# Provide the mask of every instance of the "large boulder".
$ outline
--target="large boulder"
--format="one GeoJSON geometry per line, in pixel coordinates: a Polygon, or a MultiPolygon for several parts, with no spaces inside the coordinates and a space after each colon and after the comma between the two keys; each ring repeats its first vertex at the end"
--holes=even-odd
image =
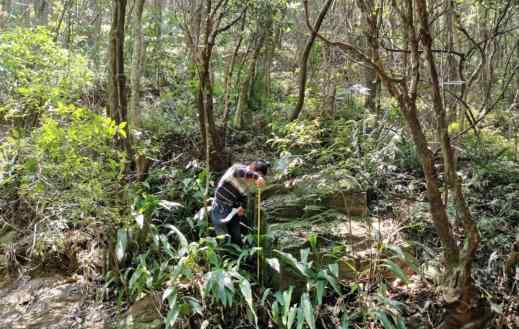
{"type": "Polygon", "coordinates": [[[367,200],[367,194],[353,177],[346,175],[344,172],[338,171],[332,172],[320,172],[313,174],[306,175],[280,183],[269,186],[262,192],[263,206],[270,220],[275,222],[279,221],[284,222],[305,217],[317,215],[322,212],[332,209],[336,210],[350,216],[367,216],[368,209],[367,200]]]}

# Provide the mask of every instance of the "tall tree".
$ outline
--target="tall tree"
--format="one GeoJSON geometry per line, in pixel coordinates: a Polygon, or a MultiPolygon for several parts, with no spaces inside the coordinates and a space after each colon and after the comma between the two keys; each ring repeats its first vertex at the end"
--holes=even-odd
{"type": "MultiPolygon", "coordinates": [[[[142,19],[145,0],[136,0],[135,5],[133,23],[133,29],[134,39],[132,60],[130,78],[131,92],[129,102],[129,121],[131,129],[137,129],[141,128],[141,112],[139,108],[139,104],[141,88],[141,79],[143,72],[145,54],[144,39],[142,28],[142,19]]],[[[147,165],[144,155],[140,154],[135,154],[136,174],[140,180],[144,177],[147,165]]]]}
{"type": "MultiPolygon", "coordinates": [[[[296,120],[299,116],[303,108],[304,104],[306,88],[307,76],[307,65],[309,56],[316,38],[317,34],[328,11],[330,7],[334,0],[327,0],[319,15],[315,24],[311,29],[311,33],[308,39],[302,56],[300,62],[299,80],[298,84],[299,90],[298,101],[290,116],[289,120],[291,121],[296,120]]],[[[304,0],[305,8],[308,8],[308,0],[304,0]]],[[[309,24],[309,17],[307,14],[306,18],[309,24]]]]}
{"type": "MultiPolygon", "coordinates": [[[[448,298],[451,303],[446,319],[441,325],[442,329],[460,328],[469,323],[472,328],[485,328],[489,313],[482,312],[482,304],[472,278],[472,263],[479,244],[479,235],[475,224],[465,200],[462,188],[462,180],[457,173],[453,150],[448,131],[445,108],[441,96],[441,86],[438,76],[435,58],[433,52],[429,13],[425,0],[406,0],[401,7],[392,1],[393,8],[400,18],[401,33],[405,39],[403,67],[398,77],[387,67],[393,67],[393,63],[386,63],[380,53],[382,48],[379,39],[374,35],[367,36],[371,50],[369,57],[366,51],[346,42],[331,41],[317,32],[311,24],[307,23],[308,28],[326,43],[338,47],[358,60],[369,64],[377,73],[390,95],[397,100],[416,148],[425,177],[431,216],[444,250],[446,271],[443,282],[448,298]],[[427,73],[430,77],[434,113],[437,124],[437,133],[440,140],[447,180],[447,188],[452,190],[458,215],[464,228],[466,241],[464,248],[460,252],[447,212],[447,205],[443,200],[433,154],[418,113],[417,100],[419,93],[420,76],[427,73]],[[426,71],[421,60],[421,54],[425,55],[426,71]]],[[[358,0],[358,5],[362,12],[365,23],[375,30],[377,22],[376,14],[377,6],[374,0],[358,0]]]]}
{"type": "MultiPolygon", "coordinates": [[[[118,124],[128,121],[127,95],[126,80],[124,65],[124,47],[125,31],[126,9],[127,4],[126,0],[112,0],[112,21],[110,33],[110,46],[109,53],[110,65],[109,102],[108,115],[118,124]]],[[[120,148],[126,151],[131,160],[131,150],[128,131],[128,124],[125,125],[126,138],[119,136],[117,141],[120,148]]]]}
{"type": "Polygon", "coordinates": [[[231,3],[227,0],[211,1],[200,0],[188,2],[179,1],[180,9],[184,13],[182,27],[196,70],[198,80],[197,93],[197,105],[200,130],[202,138],[202,149],[207,149],[206,140],[210,143],[211,150],[209,160],[211,169],[218,171],[224,170],[229,165],[229,159],[225,151],[224,136],[221,135],[221,131],[216,125],[214,114],[212,67],[213,50],[219,35],[228,30],[239,21],[245,13],[246,3],[243,8],[231,18],[227,17],[232,14],[231,3]]]}

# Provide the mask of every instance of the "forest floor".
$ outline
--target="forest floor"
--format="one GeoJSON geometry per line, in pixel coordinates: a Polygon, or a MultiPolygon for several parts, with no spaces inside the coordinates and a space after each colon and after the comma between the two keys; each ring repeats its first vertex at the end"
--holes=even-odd
{"type": "MultiPolygon", "coordinates": [[[[67,328],[92,329],[124,328],[145,329],[161,328],[160,316],[153,298],[144,299],[124,313],[110,302],[103,302],[97,291],[97,287],[77,273],[66,276],[50,273],[39,273],[31,276],[26,274],[14,280],[0,280],[0,328],[63,329],[67,328]]],[[[426,328],[432,328],[439,323],[445,304],[440,301],[434,278],[441,272],[440,260],[435,255],[441,254],[439,243],[430,219],[423,190],[413,193],[413,197],[407,197],[410,187],[423,186],[423,179],[410,173],[400,173],[388,178],[388,190],[386,195],[380,195],[369,203],[369,215],[374,227],[385,226],[378,232],[385,238],[398,243],[417,246],[415,256],[424,271],[420,275],[410,275],[410,283],[406,285],[397,280],[389,289],[392,298],[406,304],[404,313],[410,328],[418,328],[414,324],[418,323],[427,324],[426,328]]],[[[487,299],[495,315],[490,329],[508,329],[519,328],[519,315],[518,272],[513,273],[514,277],[506,277],[504,268],[511,241],[515,241],[517,223],[480,216],[480,224],[483,236],[481,248],[476,261],[474,277],[483,297],[487,299]]],[[[234,158],[246,161],[261,158],[271,159],[275,156],[265,149],[257,147],[258,141],[238,142],[234,149],[234,158]]],[[[373,289],[384,274],[369,272],[367,276],[358,278],[374,285],[373,289]]],[[[305,236],[314,229],[311,225],[302,228],[305,236]]],[[[337,233],[337,229],[331,229],[328,233],[324,231],[319,233],[328,238],[331,233],[337,233]]],[[[484,204],[492,201],[487,194],[488,200],[479,200],[484,204]]],[[[362,231],[365,236],[371,233],[362,231]]],[[[373,258],[367,253],[368,260],[373,258]]]]}

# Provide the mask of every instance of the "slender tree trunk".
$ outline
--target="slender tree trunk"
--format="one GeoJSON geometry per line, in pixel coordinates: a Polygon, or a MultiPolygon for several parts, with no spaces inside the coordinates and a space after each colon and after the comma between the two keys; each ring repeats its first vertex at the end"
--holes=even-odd
{"type": "MultiPolygon", "coordinates": [[[[299,83],[299,90],[298,101],[289,118],[290,122],[296,120],[299,116],[303,108],[304,104],[305,94],[306,90],[307,74],[307,64],[310,53],[318,32],[327,13],[330,7],[334,0],[328,0],[321,11],[309,38],[307,42],[302,56],[300,64],[299,83]]],[[[308,6],[308,0],[304,0],[305,8],[309,7],[308,6]]]]}
{"type": "MultiPolygon", "coordinates": [[[[130,128],[135,129],[141,129],[141,112],[139,105],[141,86],[141,80],[143,69],[145,53],[144,40],[142,28],[142,19],[145,0],[136,0],[133,23],[134,41],[130,78],[131,88],[131,92],[129,102],[129,118],[130,128]]],[[[148,161],[143,154],[137,153],[135,156],[136,173],[137,179],[142,179],[145,177],[148,165],[148,161]]]]}
{"type": "MultiPolygon", "coordinates": [[[[447,30],[447,49],[450,53],[447,54],[447,69],[448,75],[445,80],[452,83],[448,84],[443,83],[443,88],[449,88],[450,93],[456,94],[457,85],[452,82],[458,80],[457,73],[457,68],[458,66],[455,55],[451,53],[454,49],[454,25],[455,5],[454,0],[447,0],[447,10],[445,16],[445,23],[447,30]]],[[[458,113],[457,104],[457,100],[448,93],[444,91],[445,107],[446,107],[448,123],[457,122],[458,113]]]]}
{"type": "MultiPolygon", "coordinates": [[[[110,87],[109,116],[118,124],[128,122],[127,107],[127,99],[126,78],[124,68],[124,44],[125,28],[126,0],[113,0],[113,5],[112,22],[110,34],[110,50],[109,54],[110,60],[110,87]]],[[[119,136],[117,138],[117,143],[120,148],[128,153],[128,159],[132,159],[129,138],[128,127],[127,123],[125,127],[126,138],[119,136]]]]}
{"type": "Polygon", "coordinates": [[[142,19],[145,0],[136,0],[135,13],[133,23],[134,40],[132,60],[130,78],[131,82],[131,92],[129,102],[129,115],[131,126],[138,129],[141,125],[141,119],[139,107],[140,91],[145,53],[142,26],[142,19]]]}
{"type": "Polygon", "coordinates": [[[156,23],[155,34],[157,39],[154,51],[155,67],[155,82],[157,91],[160,93],[161,69],[161,57],[160,55],[162,51],[162,35],[163,13],[162,15],[163,7],[163,0],[154,0],[155,20],[156,20],[155,25],[156,23]]]}
{"type": "Polygon", "coordinates": [[[479,305],[479,297],[473,283],[472,274],[472,265],[480,240],[477,229],[465,200],[462,188],[462,179],[457,174],[455,157],[448,132],[448,125],[446,112],[442,101],[440,84],[432,49],[432,39],[430,29],[428,13],[425,0],[417,0],[416,5],[417,14],[421,27],[420,32],[431,77],[432,87],[433,107],[438,125],[438,132],[443,155],[446,174],[449,187],[454,193],[454,198],[458,217],[461,219],[464,228],[467,241],[460,258],[459,266],[449,269],[453,272],[451,275],[449,285],[452,289],[457,289],[460,295],[452,311],[444,323],[443,328],[458,328],[470,322],[477,321],[482,318],[481,310],[473,307],[479,305]]]}
{"type": "Polygon", "coordinates": [[[247,75],[242,84],[240,88],[240,94],[237,109],[235,113],[234,122],[235,128],[240,129],[244,127],[243,122],[244,116],[248,110],[249,102],[249,97],[251,93],[251,87],[253,83],[256,73],[256,69],[259,56],[261,49],[263,45],[264,37],[262,32],[256,32],[260,34],[255,41],[255,45],[250,63],[249,64],[247,75]]]}
{"type": "Polygon", "coordinates": [[[100,64],[100,42],[102,22],[103,13],[102,12],[102,8],[99,4],[99,0],[90,0],[90,5],[93,9],[92,8],[94,17],[92,21],[94,26],[93,32],[89,36],[88,42],[91,50],[92,48],[92,55],[94,67],[94,72],[99,72],[100,64]]]}
{"type": "Polygon", "coordinates": [[[229,64],[226,71],[224,82],[224,105],[222,125],[223,125],[223,130],[222,134],[224,141],[224,145],[226,144],[227,130],[228,123],[230,110],[230,87],[233,75],[237,57],[243,40],[243,33],[245,25],[245,18],[244,16],[241,26],[238,41],[234,50],[229,64]]]}

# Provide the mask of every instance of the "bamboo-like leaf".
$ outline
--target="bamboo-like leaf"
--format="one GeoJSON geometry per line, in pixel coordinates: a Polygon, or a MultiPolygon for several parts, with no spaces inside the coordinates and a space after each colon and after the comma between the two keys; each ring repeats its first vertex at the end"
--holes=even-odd
{"type": "Polygon", "coordinates": [[[260,303],[260,305],[264,306],[265,304],[266,299],[267,299],[270,294],[272,289],[270,288],[268,288],[263,292],[262,297],[260,303]]]}
{"type": "Polygon", "coordinates": [[[337,279],[339,276],[339,267],[337,263],[332,263],[334,264],[329,264],[328,266],[330,273],[332,273],[337,279]]]}
{"type": "Polygon", "coordinates": [[[250,311],[253,316],[256,328],[258,327],[258,321],[256,313],[254,307],[253,303],[252,294],[250,283],[247,279],[241,279],[239,283],[240,290],[248,306],[250,311]]]}
{"type": "Polygon", "coordinates": [[[278,259],[276,258],[267,258],[266,260],[267,262],[273,270],[274,269],[276,272],[280,273],[280,264],[278,259]]]}
{"type": "Polygon", "coordinates": [[[302,329],[304,324],[304,319],[305,321],[303,307],[304,306],[300,305],[299,306],[297,309],[297,324],[296,328],[298,329],[302,329]]]}
{"type": "Polygon", "coordinates": [[[117,230],[117,234],[116,253],[117,260],[120,262],[124,258],[127,245],[127,233],[125,229],[121,228],[117,230]]]}
{"type": "Polygon", "coordinates": [[[174,307],[169,310],[167,314],[165,324],[166,324],[166,328],[168,329],[173,327],[178,318],[179,313],[179,309],[178,309],[175,304],[174,307]]]}
{"type": "Polygon", "coordinates": [[[170,287],[168,288],[164,291],[164,292],[162,296],[162,301],[164,301],[170,297],[173,293],[176,293],[176,289],[174,287],[170,287]]]}
{"type": "Polygon", "coordinates": [[[294,323],[295,317],[296,319],[297,310],[297,306],[295,305],[291,307],[287,318],[286,328],[289,329],[291,329],[294,323]]]}
{"type": "Polygon", "coordinates": [[[336,278],[332,276],[325,270],[326,271],[322,271],[324,277],[332,287],[336,293],[340,295],[341,294],[341,290],[337,282],[336,278]]]}
{"type": "Polygon", "coordinates": [[[388,259],[387,259],[383,262],[385,263],[384,266],[390,270],[400,279],[406,284],[409,284],[409,279],[402,269],[395,263],[392,261],[388,259]]]}
{"type": "Polygon", "coordinates": [[[317,305],[321,305],[322,304],[322,300],[324,293],[325,285],[325,281],[321,280],[318,280],[317,283],[316,289],[316,293],[317,305]]]}
{"type": "Polygon", "coordinates": [[[142,229],[144,225],[144,215],[140,213],[134,213],[134,217],[140,229],[142,229]]]}
{"type": "Polygon", "coordinates": [[[341,318],[341,325],[339,329],[349,329],[349,324],[350,324],[348,316],[345,312],[341,318]]]}
{"type": "Polygon", "coordinates": [[[295,270],[297,271],[295,272],[305,278],[309,276],[308,275],[305,270],[305,267],[300,263],[297,260],[292,254],[286,253],[278,250],[274,250],[274,252],[278,254],[283,262],[284,262],[295,270]]]}
{"type": "Polygon", "coordinates": [[[303,310],[304,316],[306,322],[310,328],[310,329],[314,329],[316,328],[315,323],[315,317],[313,311],[313,307],[310,300],[308,293],[304,293],[301,298],[301,306],[303,310]]]}
{"type": "Polygon", "coordinates": [[[181,257],[184,256],[187,251],[188,245],[188,241],[182,232],[175,226],[170,224],[163,225],[167,228],[170,229],[170,233],[168,233],[168,236],[172,234],[176,234],[179,240],[181,247],[180,251],[179,249],[179,254],[181,257]]]}
{"type": "Polygon", "coordinates": [[[376,311],[374,312],[376,317],[380,322],[383,326],[386,329],[396,329],[387,316],[384,312],[380,311],[376,311]]]}

